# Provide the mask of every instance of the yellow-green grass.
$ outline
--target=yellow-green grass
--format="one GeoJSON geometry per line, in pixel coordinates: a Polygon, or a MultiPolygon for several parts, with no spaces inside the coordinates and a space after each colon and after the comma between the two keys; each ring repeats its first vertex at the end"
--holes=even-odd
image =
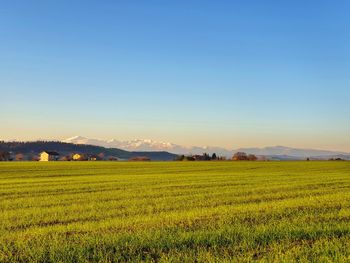
{"type": "Polygon", "coordinates": [[[350,162],[155,162],[145,163],[123,162],[54,162],[50,163],[30,162],[0,163],[0,262],[122,262],[126,261],[189,262],[214,262],[277,261],[350,262],[350,162]]]}

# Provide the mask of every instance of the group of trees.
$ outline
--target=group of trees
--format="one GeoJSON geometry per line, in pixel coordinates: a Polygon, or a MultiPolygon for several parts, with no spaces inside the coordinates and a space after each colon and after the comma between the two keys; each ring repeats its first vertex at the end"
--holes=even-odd
{"type": "Polygon", "coordinates": [[[87,161],[91,160],[95,161],[102,160],[109,160],[107,157],[106,159],[104,153],[94,154],[86,154],[88,153],[83,154],[79,154],[78,158],[74,158],[75,153],[69,153],[71,154],[61,156],[59,159],[61,161],[87,161]]]}
{"type": "Polygon", "coordinates": [[[256,156],[253,154],[247,154],[243,152],[238,152],[233,155],[232,160],[237,161],[254,161],[258,160],[257,156],[256,156]]]}
{"type": "MultiPolygon", "coordinates": [[[[218,157],[215,152],[211,155],[205,153],[201,155],[187,155],[189,156],[183,155],[179,155],[176,159],[176,161],[202,161],[221,160],[226,160],[226,158],[224,157],[218,157]]],[[[258,159],[258,157],[252,154],[247,154],[243,152],[238,152],[234,154],[232,158],[233,161],[257,161],[258,159]]]]}
{"type": "Polygon", "coordinates": [[[345,159],[341,158],[337,157],[339,158],[330,158],[329,161],[345,161],[345,159]]]}
{"type": "Polygon", "coordinates": [[[0,151],[0,161],[8,161],[12,160],[10,153],[6,151],[0,151]]]}
{"type": "Polygon", "coordinates": [[[187,155],[189,156],[184,155],[180,155],[174,160],[179,161],[203,161],[220,160],[224,160],[227,158],[219,156],[219,157],[214,153],[211,155],[208,154],[208,153],[204,153],[201,155],[187,155]]]}
{"type": "Polygon", "coordinates": [[[14,153],[6,151],[0,151],[0,161],[36,161],[39,159],[37,155],[30,153],[26,154],[20,153],[14,153]]]}
{"type": "MultiPolygon", "coordinates": [[[[15,152],[4,151],[0,150],[0,161],[39,161],[40,158],[39,153],[34,153],[30,152],[25,153],[19,152],[13,153],[15,152]]],[[[81,157],[76,161],[95,160],[117,160],[117,157],[111,156],[107,156],[106,158],[104,153],[100,153],[98,154],[81,154],[81,157]]],[[[61,155],[59,158],[60,161],[73,161],[74,159],[73,157],[74,153],[70,153],[70,154],[61,155]]]]}

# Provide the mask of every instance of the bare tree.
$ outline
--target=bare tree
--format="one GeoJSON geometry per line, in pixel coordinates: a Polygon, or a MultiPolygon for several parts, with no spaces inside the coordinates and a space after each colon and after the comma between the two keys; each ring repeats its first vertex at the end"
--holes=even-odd
{"type": "Polygon", "coordinates": [[[256,161],[258,158],[253,154],[249,154],[248,156],[248,160],[251,161],[256,161]]]}
{"type": "Polygon", "coordinates": [[[248,160],[248,157],[246,153],[242,152],[237,152],[237,154],[236,152],[232,158],[232,160],[237,161],[241,161],[248,160]]]}
{"type": "Polygon", "coordinates": [[[21,153],[19,153],[15,155],[15,160],[18,161],[23,161],[24,159],[24,155],[21,153]]]}

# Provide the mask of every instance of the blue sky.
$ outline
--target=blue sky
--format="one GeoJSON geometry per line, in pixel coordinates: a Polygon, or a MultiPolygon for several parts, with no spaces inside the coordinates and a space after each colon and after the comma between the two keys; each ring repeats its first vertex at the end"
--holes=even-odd
{"type": "Polygon", "coordinates": [[[148,138],[188,145],[216,145],[231,148],[247,146],[281,145],[343,150],[350,151],[350,32],[349,1],[167,1],[66,1],[62,0],[24,1],[0,1],[0,81],[1,121],[0,138],[32,140],[37,138],[60,139],[76,135],[98,138],[112,138],[121,139],[148,138]]]}

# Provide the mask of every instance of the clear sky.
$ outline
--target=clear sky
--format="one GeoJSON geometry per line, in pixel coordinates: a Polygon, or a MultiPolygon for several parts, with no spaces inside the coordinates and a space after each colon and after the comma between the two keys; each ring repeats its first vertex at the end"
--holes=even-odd
{"type": "Polygon", "coordinates": [[[0,138],[31,140],[39,138],[62,139],[76,135],[97,138],[112,138],[121,139],[148,138],[186,145],[214,145],[227,147],[279,145],[350,151],[350,2],[346,0],[309,0],[271,1],[267,0],[217,1],[180,1],[56,0],[30,1],[2,0],[0,6],[0,138]]]}

